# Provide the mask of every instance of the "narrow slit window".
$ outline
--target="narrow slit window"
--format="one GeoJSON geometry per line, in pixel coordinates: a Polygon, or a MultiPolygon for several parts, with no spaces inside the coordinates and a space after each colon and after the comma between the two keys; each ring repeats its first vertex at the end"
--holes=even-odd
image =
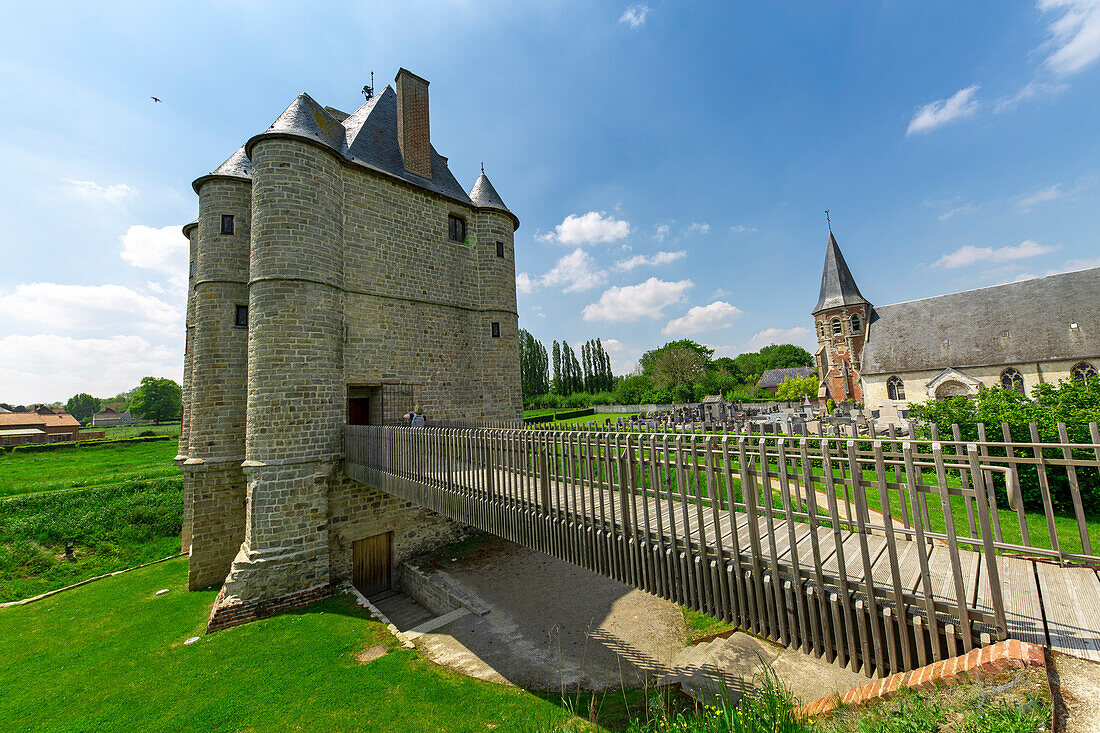
{"type": "Polygon", "coordinates": [[[235,327],[248,327],[248,305],[235,305],[235,327]]]}
{"type": "Polygon", "coordinates": [[[504,244],[501,240],[496,243],[496,253],[497,257],[501,258],[505,257],[505,253],[504,244]]]}
{"type": "Polygon", "coordinates": [[[221,217],[221,229],[220,233],[224,235],[232,235],[234,232],[234,215],[226,215],[224,213],[221,217]]]}
{"type": "Polygon", "coordinates": [[[491,336],[494,338],[500,338],[500,322],[491,322],[491,336]]]}

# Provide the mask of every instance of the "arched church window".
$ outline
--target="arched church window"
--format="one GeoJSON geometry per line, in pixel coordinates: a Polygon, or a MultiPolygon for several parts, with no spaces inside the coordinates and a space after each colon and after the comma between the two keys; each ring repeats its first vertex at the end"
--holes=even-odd
{"type": "Polygon", "coordinates": [[[1024,381],[1022,376],[1019,371],[1014,368],[1009,368],[1002,371],[1000,380],[1003,387],[1007,389],[1011,389],[1021,394],[1025,394],[1024,381]]]}
{"type": "Polygon", "coordinates": [[[853,314],[850,319],[852,333],[857,334],[861,332],[862,328],[861,319],[859,314],[853,314]]]}
{"type": "Polygon", "coordinates": [[[1085,362],[1081,362],[1074,366],[1071,371],[1071,377],[1076,381],[1082,384],[1086,383],[1090,379],[1094,378],[1098,376],[1098,371],[1092,364],[1085,362]]]}
{"type": "Polygon", "coordinates": [[[895,401],[906,400],[903,381],[898,376],[893,376],[887,380],[887,386],[888,398],[895,401]]]}
{"type": "Polygon", "coordinates": [[[834,317],[831,321],[831,325],[832,333],[834,336],[842,334],[842,323],[840,318],[834,317]]]}

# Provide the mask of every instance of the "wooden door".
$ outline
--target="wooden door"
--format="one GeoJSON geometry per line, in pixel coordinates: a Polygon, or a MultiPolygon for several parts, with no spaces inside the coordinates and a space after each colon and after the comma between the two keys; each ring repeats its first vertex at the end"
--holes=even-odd
{"type": "Polygon", "coordinates": [[[391,532],[353,541],[353,584],[365,597],[390,589],[391,541],[391,532]]]}

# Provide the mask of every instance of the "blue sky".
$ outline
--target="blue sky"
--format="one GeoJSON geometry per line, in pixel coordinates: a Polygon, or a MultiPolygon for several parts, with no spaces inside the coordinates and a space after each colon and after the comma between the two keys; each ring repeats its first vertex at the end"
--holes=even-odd
{"type": "Polygon", "coordinates": [[[691,337],[731,355],[775,341],[813,342],[809,312],[816,300],[829,208],[835,234],[866,298],[882,304],[1100,264],[1100,0],[900,3],[593,2],[511,3],[489,2],[350,3],[16,4],[0,30],[0,155],[6,176],[0,177],[0,402],[64,399],[79,390],[112,395],[149,374],[181,376],[186,253],[178,228],[198,211],[190,181],[216,167],[249,137],[267,127],[301,90],[338,109],[353,110],[372,69],[381,89],[402,65],[430,80],[432,140],[464,187],[472,185],[482,161],[498,191],[523,222],[516,236],[520,323],[542,340],[602,338],[622,372],[645,350],[674,338],[691,337]]]}

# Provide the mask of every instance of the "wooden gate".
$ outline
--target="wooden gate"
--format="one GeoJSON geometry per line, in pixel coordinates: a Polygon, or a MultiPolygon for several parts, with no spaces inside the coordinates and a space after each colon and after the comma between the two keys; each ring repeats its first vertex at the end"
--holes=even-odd
{"type": "Polygon", "coordinates": [[[391,562],[391,532],[353,541],[353,585],[366,597],[389,589],[391,584],[390,578],[391,562]]]}

